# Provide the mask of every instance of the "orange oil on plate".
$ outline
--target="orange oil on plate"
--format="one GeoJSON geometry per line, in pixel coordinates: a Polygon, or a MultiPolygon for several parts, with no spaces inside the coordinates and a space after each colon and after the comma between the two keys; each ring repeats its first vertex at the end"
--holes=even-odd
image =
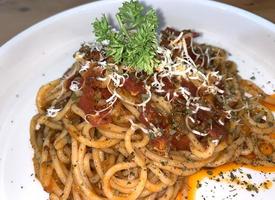
{"type": "MultiPolygon", "coordinates": [[[[204,179],[205,178],[214,178],[218,177],[221,172],[228,172],[242,168],[246,168],[250,169],[264,173],[268,173],[275,172],[275,167],[264,167],[266,166],[257,167],[249,165],[242,165],[233,163],[229,163],[216,168],[210,169],[211,173],[211,175],[208,173],[209,169],[203,169],[192,175],[188,177],[187,183],[188,191],[184,191],[180,192],[176,200],[186,200],[181,197],[186,196],[188,196],[187,200],[195,200],[196,193],[198,181],[200,181],[204,179]],[[182,192],[187,192],[187,195],[183,195],[182,192]]],[[[221,179],[221,182],[223,182],[231,184],[235,184],[239,186],[239,183],[243,181],[238,178],[234,179],[234,181],[224,178],[226,179],[221,179]]],[[[261,187],[258,189],[270,189],[272,186],[272,182],[268,180],[261,184],[261,187]]],[[[247,183],[250,184],[254,184],[252,183],[247,183]]]]}
{"type": "MultiPolygon", "coordinates": [[[[268,103],[268,102],[263,101],[261,102],[262,104],[263,105],[269,109],[269,110],[274,111],[275,111],[275,105],[273,104],[268,103]]],[[[275,100],[275,94],[273,94],[268,97],[275,100]]]]}

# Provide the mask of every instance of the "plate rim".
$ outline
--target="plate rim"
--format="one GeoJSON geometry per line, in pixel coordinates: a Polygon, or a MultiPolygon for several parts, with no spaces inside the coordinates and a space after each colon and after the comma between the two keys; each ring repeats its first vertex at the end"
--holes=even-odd
{"type": "MultiPolygon", "coordinates": [[[[6,51],[7,51],[14,45],[21,40],[24,40],[24,37],[26,37],[31,34],[35,31],[40,29],[44,26],[51,23],[60,18],[64,17],[73,13],[79,10],[84,9],[91,6],[96,6],[102,4],[109,4],[118,3],[118,0],[102,0],[96,0],[98,1],[86,3],[78,6],[73,7],[57,13],[42,20],[37,22],[18,33],[11,38],[7,41],[1,46],[0,47],[0,55],[6,51]]],[[[244,17],[255,22],[260,26],[268,28],[271,31],[275,33],[275,23],[274,23],[267,19],[251,12],[238,7],[221,2],[218,2],[214,0],[184,0],[185,2],[189,2],[207,5],[212,7],[216,7],[219,9],[221,9],[232,12],[237,15],[244,17]]],[[[126,1],[124,0],[119,0],[121,2],[126,1]]],[[[142,2],[146,2],[146,0],[142,0],[142,2]]],[[[174,1],[180,1],[178,0],[171,0],[174,1]]],[[[156,2],[158,1],[156,0],[152,0],[156,2]]]]}

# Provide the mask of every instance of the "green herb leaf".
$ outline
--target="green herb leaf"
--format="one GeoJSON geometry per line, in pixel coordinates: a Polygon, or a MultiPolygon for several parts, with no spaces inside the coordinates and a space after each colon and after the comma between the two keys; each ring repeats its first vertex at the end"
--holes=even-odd
{"type": "Polygon", "coordinates": [[[95,36],[96,36],[98,41],[101,42],[106,39],[110,39],[111,32],[110,30],[110,26],[108,21],[105,15],[103,15],[101,19],[96,19],[94,23],[93,24],[95,36]]]}
{"type": "Polygon", "coordinates": [[[125,2],[121,8],[119,8],[119,11],[116,16],[120,29],[119,31],[113,30],[109,23],[107,18],[104,14],[101,19],[96,19],[93,25],[95,36],[97,37],[97,41],[101,42],[106,40],[110,43],[107,47],[107,55],[112,57],[117,64],[122,64],[130,67],[134,67],[138,71],[144,71],[149,74],[153,73],[154,67],[158,62],[156,58],[156,53],[158,41],[157,40],[157,33],[158,22],[157,15],[155,10],[151,9],[146,12],[142,4],[134,0],[129,1],[131,2],[125,2]]]}

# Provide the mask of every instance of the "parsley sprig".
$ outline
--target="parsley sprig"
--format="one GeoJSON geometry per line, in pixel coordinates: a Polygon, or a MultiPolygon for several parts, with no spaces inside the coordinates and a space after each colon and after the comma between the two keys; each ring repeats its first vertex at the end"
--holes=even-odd
{"type": "Polygon", "coordinates": [[[156,12],[154,9],[150,9],[146,12],[142,4],[135,0],[131,0],[130,2],[124,2],[118,13],[116,14],[116,18],[119,26],[119,30],[117,31],[113,29],[105,15],[103,15],[101,19],[96,19],[93,25],[95,36],[97,37],[97,41],[101,42],[103,41],[107,41],[110,43],[107,47],[107,55],[112,57],[116,63],[132,67],[139,71],[144,71],[149,74],[153,73],[154,67],[158,61],[157,62],[156,56],[157,44],[157,34],[158,20],[156,12]]]}

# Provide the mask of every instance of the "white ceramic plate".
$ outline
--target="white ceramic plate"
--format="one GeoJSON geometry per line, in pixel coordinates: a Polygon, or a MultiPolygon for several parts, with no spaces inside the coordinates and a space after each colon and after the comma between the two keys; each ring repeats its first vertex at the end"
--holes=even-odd
{"type": "MultiPolygon", "coordinates": [[[[56,15],[33,26],[15,37],[0,48],[0,179],[0,200],[40,200],[47,199],[47,195],[33,175],[32,157],[33,153],[29,141],[29,122],[32,116],[36,112],[34,103],[37,90],[43,84],[60,76],[73,62],[72,55],[79,47],[83,41],[92,41],[91,21],[105,13],[113,15],[121,4],[121,1],[104,1],[81,6],[56,15]]],[[[245,11],[229,6],[211,1],[199,0],[172,0],[168,1],[162,0],[147,0],[146,5],[159,9],[166,25],[182,29],[191,28],[203,33],[202,41],[218,45],[232,53],[232,59],[238,63],[240,72],[246,79],[255,74],[256,82],[262,86],[270,93],[275,89],[275,42],[275,25],[259,17],[245,11]]],[[[197,192],[197,199],[202,199],[202,193],[209,199],[222,199],[228,197],[230,188],[223,188],[217,187],[214,198],[211,191],[212,187],[204,187],[197,192]]],[[[273,189],[259,192],[254,198],[258,199],[269,199],[275,195],[275,186],[273,189]]],[[[237,196],[232,199],[250,199],[250,193],[240,189],[237,196]]],[[[267,179],[275,179],[275,174],[267,175],[267,179]]],[[[257,175],[256,181],[260,181],[265,177],[257,175]]]]}

